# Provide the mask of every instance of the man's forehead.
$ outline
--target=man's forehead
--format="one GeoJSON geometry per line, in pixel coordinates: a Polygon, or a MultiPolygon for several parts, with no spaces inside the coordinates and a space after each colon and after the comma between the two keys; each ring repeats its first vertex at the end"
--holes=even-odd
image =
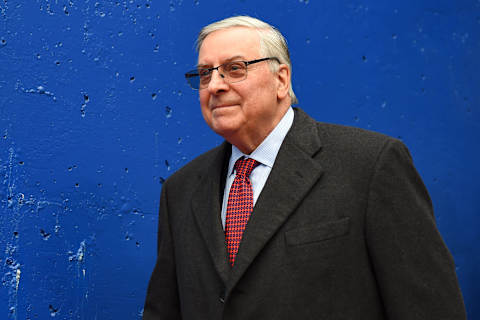
{"type": "Polygon", "coordinates": [[[198,58],[198,64],[200,65],[214,63],[231,60],[234,58],[240,58],[244,59],[258,57],[260,46],[260,39],[258,33],[255,29],[243,27],[233,27],[230,28],[214,31],[205,38],[200,48],[198,58]]]}

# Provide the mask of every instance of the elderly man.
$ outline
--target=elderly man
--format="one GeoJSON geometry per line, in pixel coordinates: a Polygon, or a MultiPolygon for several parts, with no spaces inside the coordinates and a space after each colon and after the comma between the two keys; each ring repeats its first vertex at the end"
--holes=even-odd
{"type": "Polygon", "coordinates": [[[257,19],[241,16],[216,22],[203,28],[198,39],[198,66],[185,75],[192,88],[198,90],[203,117],[209,126],[226,140],[223,144],[198,157],[174,174],[164,183],[161,197],[158,240],[158,259],[149,284],[143,316],[145,320],[162,319],[401,319],[465,319],[465,312],[452,258],[435,225],[430,199],[405,147],[401,142],[383,135],[359,129],[316,122],[302,111],[291,107],[296,101],[291,84],[291,65],[285,39],[276,29],[257,19]]]}

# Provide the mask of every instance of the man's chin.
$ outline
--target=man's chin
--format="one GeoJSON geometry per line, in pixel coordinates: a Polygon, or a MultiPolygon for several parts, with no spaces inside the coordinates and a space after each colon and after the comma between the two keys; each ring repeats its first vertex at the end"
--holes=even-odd
{"type": "Polygon", "coordinates": [[[237,130],[229,126],[226,126],[216,125],[211,127],[214,132],[219,135],[228,140],[228,137],[231,137],[237,130]]]}
{"type": "MultiPolygon", "coordinates": [[[[228,141],[229,140],[237,134],[239,130],[239,126],[235,125],[234,121],[230,120],[231,121],[213,121],[210,127],[215,133],[221,136],[228,141]]],[[[228,119],[224,119],[222,120],[226,120],[228,119]]]]}

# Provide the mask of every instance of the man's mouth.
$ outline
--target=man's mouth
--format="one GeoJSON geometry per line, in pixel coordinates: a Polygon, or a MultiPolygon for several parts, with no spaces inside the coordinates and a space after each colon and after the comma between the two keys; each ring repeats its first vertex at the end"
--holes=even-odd
{"type": "Polygon", "coordinates": [[[231,107],[236,105],[238,104],[232,103],[220,103],[222,104],[217,104],[212,106],[211,109],[212,110],[219,109],[217,108],[222,108],[231,107]]]}

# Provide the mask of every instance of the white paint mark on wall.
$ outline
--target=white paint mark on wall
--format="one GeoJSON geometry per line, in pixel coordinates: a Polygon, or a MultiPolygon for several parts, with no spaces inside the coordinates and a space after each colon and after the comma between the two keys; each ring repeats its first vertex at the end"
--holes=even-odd
{"type": "MultiPolygon", "coordinates": [[[[74,261],[81,262],[84,260],[86,248],[85,240],[84,240],[81,242],[76,254],[71,254],[70,253],[69,260],[70,261],[74,261]]],[[[71,251],[69,252],[71,253],[71,251]]]]}
{"type": "MultiPolygon", "coordinates": [[[[46,88],[41,85],[40,85],[35,88],[25,89],[27,88],[20,87],[20,90],[25,93],[30,94],[35,94],[44,95],[52,98],[55,102],[57,99],[54,93],[45,89],[46,88]]],[[[18,82],[17,85],[19,85],[18,82]]]]}
{"type": "Polygon", "coordinates": [[[16,271],[16,291],[18,291],[20,280],[21,275],[21,271],[19,267],[16,271]]]}
{"type": "Polygon", "coordinates": [[[78,250],[77,251],[77,261],[81,262],[82,260],[83,262],[85,251],[85,241],[82,241],[78,250]]]}
{"type": "Polygon", "coordinates": [[[54,206],[61,207],[59,208],[63,207],[63,204],[59,202],[44,200],[38,200],[36,203],[36,210],[37,212],[47,207],[52,205],[54,206]]]}

